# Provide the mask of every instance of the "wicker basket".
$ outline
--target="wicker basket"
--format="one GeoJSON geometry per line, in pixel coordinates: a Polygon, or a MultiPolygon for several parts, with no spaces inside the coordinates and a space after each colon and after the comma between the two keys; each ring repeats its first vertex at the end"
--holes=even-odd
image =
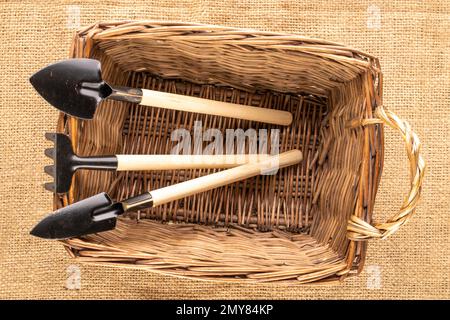
{"type": "MultiPolygon", "coordinates": [[[[366,252],[366,240],[389,236],[411,217],[419,200],[425,165],[420,153],[420,142],[407,124],[382,107],[382,79],[378,59],[354,49],[335,43],[293,35],[206,25],[143,21],[99,23],[76,32],[71,51],[71,57],[91,57],[101,60],[104,79],[114,84],[145,88],[237,103],[291,111],[294,117],[293,126],[280,128],[280,151],[298,148],[303,152],[304,160],[300,165],[283,169],[275,176],[261,176],[121,218],[115,230],[62,242],[72,257],[88,263],[138,268],[169,275],[225,281],[249,281],[258,282],[277,281],[310,282],[339,280],[362,271],[366,252]],[[397,214],[385,223],[372,223],[372,213],[383,166],[383,123],[400,131],[405,142],[410,163],[411,191],[397,214]]],[[[57,131],[70,134],[77,152],[83,155],[121,153],[150,154],[169,153],[175,142],[170,139],[171,132],[178,128],[193,129],[194,120],[202,120],[203,129],[217,128],[224,132],[228,128],[273,128],[273,126],[234,119],[146,107],[107,100],[99,107],[93,121],[82,121],[60,114],[57,131]]],[[[71,190],[66,197],[55,196],[55,209],[105,190],[117,200],[210,173],[215,170],[188,170],[184,171],[122,172],[78,171],[71,190]]]]}

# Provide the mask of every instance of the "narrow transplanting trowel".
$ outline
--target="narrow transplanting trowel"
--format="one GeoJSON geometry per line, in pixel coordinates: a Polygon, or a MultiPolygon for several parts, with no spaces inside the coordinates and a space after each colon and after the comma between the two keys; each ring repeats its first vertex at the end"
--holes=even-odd
{"type": "Polygon", "coordinates": [[[247,164],[190,180],[142,194],[122,201],[114,203],[106,193],[101,193],[85,199],[60,209],[45,218],[34,227],[30,233],[36,236],[49,239],[62,239],[80,236],[115,229],[117,217],[128,211],[135,211],[160,205],[206,191],[264,173],[274,173],[276,169],[299,163],[302,159],[302,153],[298,150],[292,150],[278,155],[269,157],[264,160],[247,164]]]}
{"type": "Polygon", "coordinates": [[[44,171],[53,177],[55,181],[45,183],[44,186],[48,191],[59,193],[65,193],[69,191],[71,185],[73,174],[79,169],[128,171],[159,170],[205,169],[217,169],[230,168],[250,162],[266,159],[268,154],[236,154],[214,155],[127,155],[123,154],[81,157],[74,153],[71,141],[67,135],[60,133],[46,133],[45,137],[49,140],[54,142],[54,147],[45,150],[45,154],[54,160],[54,165],[49,165],[44,167],[44,171]]]}
{"type": "Polygon", "coordinates": [[[67,114],[84,119],[92,119],[99,103],[105,99],[110,99],[135,103],[143,105],[183,111],[222,116],[280,125],[290,125],[292,121],[292,113],[285,111],[230,103],[156,91],[123,87],[112,86],[102,79],[100,62],[92,59],[69,59],[49,65],[36,73],[30,78],[30,82],[39,93],[52,105],[67,114]]]}

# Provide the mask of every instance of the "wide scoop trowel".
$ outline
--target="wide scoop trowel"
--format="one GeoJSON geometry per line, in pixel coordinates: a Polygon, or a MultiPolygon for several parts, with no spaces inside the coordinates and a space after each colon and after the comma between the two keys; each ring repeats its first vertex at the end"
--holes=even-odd
{"type": "Polygon", "coordinates": [[[101,193],[85,199],[60,209],[45,218],[35,226],[30,233],[41,238],[54,239],[62,239],[80,236],[114,229],[117,217],[125,212],[134,211],[157,206],[232,183],[261,174],[274,174],[278,169],[299,163],[302,159],[302,153],[298,150],[293,150],[269,157],[264,160],[243,165],[190,180],[142,194],[122,201],[114,203],[106,193],[101,193]]]}
{"type": "Polygon", "coordinates": [[[99,103],[105,99],[110,99],[141,104],[154,107],[228,117],[279,125],[290,125],[292,121],[292,113],[285,111],[230,103],[144,89],[113,86],[107,83],[102,79],[100,62],[92,59],[69,59],[52,64],[35,73],[30,79],[31,84],[50,104],[65,113],[83,119],[92,119],[99,103]]]}

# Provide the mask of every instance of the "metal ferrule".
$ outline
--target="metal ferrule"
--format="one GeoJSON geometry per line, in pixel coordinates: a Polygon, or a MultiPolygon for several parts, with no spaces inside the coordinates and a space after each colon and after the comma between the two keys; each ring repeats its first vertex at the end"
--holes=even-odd
{"type": "Polygon", "coordinates": [[[124,211],[137,211],[143,209],[149,208],[153,206],[153,201],[152,197],[150,193],[145,193],[140,195],[121,201],[124,211]]]}
{"type": "Polygon", "coordinates": [[[137,89],[133,88],[117,86],[110,86],[112,90],[112,93],[107,97],[110,99],[127,102],[136,103],[140,103],[142,99],[143,94],[141,89],[137,89]]]}
{"type": "Polygon", "coordinates": [[[74,155],[72,159],[72,163],[71,164],[74,169],[83,169],[116,170],[118,165],[118,161],[117,157],[113,155],[111,156],[97,156],[81,157],[74,155]]]}

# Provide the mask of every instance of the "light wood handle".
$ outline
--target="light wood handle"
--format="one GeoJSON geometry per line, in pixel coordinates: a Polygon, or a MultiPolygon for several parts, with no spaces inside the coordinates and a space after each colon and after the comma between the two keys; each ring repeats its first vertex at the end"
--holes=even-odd
{"type": "Polygon", "coordinates": [[[168,109],[222,116],[273,124],[288,126],[292,123],[292,115],[290,112],[272,109],[229,103],[218,101],[194,97],[142,89],[143,96],[140,104],[142,105],[158,107],[168,109]]]}
{"type": "Polygon", "coordinates": [[[281,154],[269,157],[261,162],[250,163],[233,168],[180,183],[152,191],[150,193],[152,197],[154,206],[161,205],[172,201],[203,192],[222,186],[258,175],[270,172],[275,173],[276,169],[299,163],[302,159],[302,153],[298,150],[292,150],[281,154]]]}
{"type": "Polygon", "coordinates": [[[229,155],[116,155],[118,162],[117,171],[136,170],[134,171],[145,170],[165,170],[188,169],[207,169],[216,168],[221,169],[234,167],[251,162],[257,162],[268,158],[270,156],[266,154],[233,154],[229,155]]]}

